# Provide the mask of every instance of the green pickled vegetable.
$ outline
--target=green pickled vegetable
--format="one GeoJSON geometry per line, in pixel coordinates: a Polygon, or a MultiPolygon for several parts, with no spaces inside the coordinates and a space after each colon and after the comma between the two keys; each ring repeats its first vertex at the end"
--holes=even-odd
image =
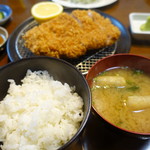
{"type": "Polygon", "coordinates": [[[0,11],[0,20],[4,18],[5,17],[3,12],[0,11]]]}
{"type": "Polygon", "coordinates": [[[147,19],[146,23],[141,25],[140,27],[141,31],[150,31],[150,15],[147,19]]]}

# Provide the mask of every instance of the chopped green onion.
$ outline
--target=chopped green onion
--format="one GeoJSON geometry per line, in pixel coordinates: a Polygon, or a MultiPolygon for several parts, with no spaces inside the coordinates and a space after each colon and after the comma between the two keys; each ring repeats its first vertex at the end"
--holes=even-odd
{"type": "Polygon", "coordinates": [[[133,74],[138,75],[143,74],[143,71],[141,70],[135,70],[134,69],[133,74]]]}
{"type": "Polygon", "coordinates": [[[128,87],[127,90],[134,91],[138,90],[139,88],[139,87],[135,85],[135,86],[128,87]]]}

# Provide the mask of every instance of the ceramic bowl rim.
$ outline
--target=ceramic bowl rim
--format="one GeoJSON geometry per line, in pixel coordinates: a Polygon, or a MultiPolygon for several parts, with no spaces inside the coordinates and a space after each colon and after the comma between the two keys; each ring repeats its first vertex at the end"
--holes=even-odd
{"type": "Polygon", "coordinates": [[[11,7],[7,6],[9,5],[0,4],[0,6],[4,8],[6,10],[4,11],[8,13],[8,15],[4,17],[4,18],[0,20],[0,24],[2,24],[6,22],[11,16],[12,15],[12,11],[11,7]]]}
{"type": "Polygon", "coordinates": [[[5,38],[2,44],[0,44],[0,48],[1,47],[5,44],[8,39],[8,32],[5,28],[0,26],[0,30],[4,32],[5,34],[6,35],[3,34],[4,37],[5,35],[5,38]]]}

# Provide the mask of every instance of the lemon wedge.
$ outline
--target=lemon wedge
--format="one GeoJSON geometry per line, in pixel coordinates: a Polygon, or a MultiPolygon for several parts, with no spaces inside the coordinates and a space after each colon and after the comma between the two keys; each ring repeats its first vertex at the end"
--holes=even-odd
{"type": "Polygon", "coordinates": [[[60,4],[52,2],[44,1],[46,2],[42,2],[36,3],[36,4],[32,6],[31,11],[32,16],[40,23],[50,20],[50,19],[55,17],[62,13],[63,9],[63,8],[60,4]]]}

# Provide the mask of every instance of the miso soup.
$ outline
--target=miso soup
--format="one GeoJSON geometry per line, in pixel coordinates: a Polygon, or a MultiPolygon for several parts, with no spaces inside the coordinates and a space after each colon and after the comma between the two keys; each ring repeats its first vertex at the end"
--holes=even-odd
{"type": "Polygon", "coordinates": [[[150,133],[150,76],[145,73],[141,70],[132,69],[127,67],[123,67],[117,68],[118,67],[114,68],[111,68],[101,73],[96,77],[93,79],[91,92],[92,90],[92,105],[101,116],[113,124],[127,130],[135,132],[146,133],[150,133]]]}

